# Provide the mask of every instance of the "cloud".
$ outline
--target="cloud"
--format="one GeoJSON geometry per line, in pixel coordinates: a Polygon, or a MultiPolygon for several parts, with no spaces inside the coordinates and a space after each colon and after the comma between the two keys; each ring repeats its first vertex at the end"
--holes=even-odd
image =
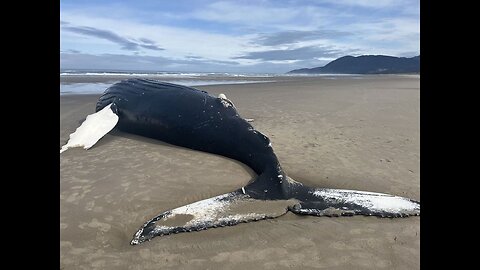
{"type": "Polygon", "coordinates": [[[407,51],[409,52],[405,52],[399,53],[396,55],[399,57],[412,57],[420,55],[420,52],[418,51],[407,51]]]}
{"type": "MultiPolygon", "coordinates": [[[[390,7],[395,7],[397,6],[406,4],[406,2],[412,2],[412,1],[398,0],[325,0],[322,2],[328,2],[335,5],[344,6],[350,6],[368,8],[372,8],[376,9],[390,7]]],[[[414,2],[418,2],[417,0],[413,0],[413,1],[414,2]]]]}
{"type": "Polygon", "coordinates": [[[128,70],[162,70],[164,71],[172,69],[184,71],[211,69],[210,71],[228,66],[235,66],[240,64],[234,61],[223,61],[208,59],[200,59],[196,58],[192,59],[176,59],[158,56],[136,55],[110,54],[103,54],[99,55],[83,53],[62,52],[60,56],[60,68],[65,69],[118,69],[118,67],[128,70]]]}
{"type": "Polygon", "coordinates": [[[314,0],[302,1],[298,0],[282,1],[271,0],[255,1],[225,1],[215,1],[212,3],[193,7],[191,12],[186,13],[189,18],[194,18],[200,21],[222,23],[222,27],[235,31],[236,30],[254,32],[264,31],[265,29],[272,30],[302,30],[311,31],[320,27],[332,29],[341,28],[346,23],[351,24],[368,21],[374,18],[391,18],[399,15],[408,10],[408,14],[414,14],[414,12],[419,10],[419,0],[314,0]],[[232,25],[238,26],[234,29],[232,25]]]}
{"type": "Polygon", "coordinates": [[[148,49],[152,50],[161,51],[166,49],[161,48],[156,45],[150,44],[138,44],[138,46],[148,49]]]}
{"type": "Polygon", "coordinates": [[[82,53],[78,50],[70,49],[68,49],[64,51],[61,50],[61,53],[72,53],[74,54],[78,53],[82,53]]]}
{"type": "MultiPolygon", "coordinates": [[[[307,46],[294,49],[285,49],[262,51],[250,52],[245,55],[233,58],[236,59],[250,59],[266,61],[274,61],[297,60],[306,60],[324,58],[333,58],[345,55],[346,52],[331,47],[323,46],[307,46]]],[[[353,52],[355,50],[349,50],[349,53],[353,52]]]]}
{"type": "Polygon", "coordinates": [[[212,21],[226,23],[245,25],[262,25],[266,27],[270,26],[273,27],[278,24],[284,23],[292,20],[301,13],[301,10],[285,7],[273,6],[267,3],[266,5],[260,1],[256,1],[255,3],[244,3],[240,4],[236,1],[232,2],[223,1],[219,2],[215,2],[196,9],[189,15],[194,18],[206,21],[212,21]]]}
{"type": "Polygon", "coordinates": [[[242,65],[234,61],[220,61],[209,59],[200,59],[194,56],[187,59],[174,59],[157,56],[110,54],[104,54],[98,55],[82,53],[77,54],[62,52],[60,58],[60,69],[85,69],[104,70],[117,69],[120,67],[125,70],[163,71],[198,72],[196,71],[207,72],[269,72],[284,73],[293,69],[307,67],[322,66],[330,61],[320,60],[313,59],[303,60],[293,63],[282,63],[264,62],[242,65]]]}
{"type": "Polygon", "coordinates": [[[253,41],[254,44],[269,46],[281,45],[298,43],[298,42],[311,40],[322,39],[333,39],[347,36],[352,35],[352,33],[334,30],[322,30],[304,31],[293,30],[289,31],[284,31],[266,34],[262,34],[257,40],[253,41]]]}
{"type": "Polygon", "coordinates": [[[137,51],[140,47],[152,50],[156,50],[159,51],[164,49],[155,45],[153,41],[143,38],[139,40],[142,42],[136,42],[129,39],[121,36],[111,31],[96,28],[87,26],[68,26],[71,25],[67,22],[63,22],[63,26],[62,29],[75,33],[107,40],[120,45],[122,49],[132,51],[137,51]]]}
{"type": "MultiPolygon", "coordinates": [[[[161,48],[166,49],[163,51],[151,51],[145,52],[150,55],[161,56],[167,55],[172,58],[182,59],[187,55],[194,55],[201,56],[205,58],[227,61],[233,56],[237,56],[241,50],[248,46],[251,36],[243,35],[239,35],[225,34],[185,27],[168,26],[163,24],[140,22],[133,19],[133,15],[127,19],[119,21],[112,19],[107,16],[101,17],[94,17],[83,14],[66,11],[62,13],[63,20],[69,22],[73,25],[78,25],[91,27],[110,31],[135,43],[147,46],[151,43],[161,44],[161,48]]],[[[61,47],[66,49],[71,48],[94,54],[111,53],[120,54],[125,52],[125,54],[132,54],[124,50],[121,50],[117,43],[106,42],[100,43],[98,39],[81,39],[77,34],[73,34],[61,27],[61,47]]]]}
{"type": "Polygon", "coordinates": [[[155,41],[145,38],[140,38],[139,40],[145,44],[149,44],[149,45],[157,43],[155,41]]]}
{"type": "Polygon", "coordinates": [[[185,58],[190,59],[204,59],[204,58],[199,56],[189,55],[190,56],[185,56],[185,58]]]}

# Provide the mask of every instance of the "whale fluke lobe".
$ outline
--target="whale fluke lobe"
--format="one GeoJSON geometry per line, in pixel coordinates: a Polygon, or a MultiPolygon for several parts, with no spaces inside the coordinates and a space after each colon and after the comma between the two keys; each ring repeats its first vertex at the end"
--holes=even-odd
{"type": "Polygon", "coordinates": [[[145,223],[135,234],[130,244],[135,245],[148,241],[155,237],[184,232],[199,231],[211,228],[230,226],[248,222],[274,218],[284,215],[288,211],[288,207],[295,202],[288,200],[260,200],[252,198],[241,189],[239,190],[196,202],[170,210],[163,212],[145,223]]]}
{"type": "Polygon", "coordinates": [[[288,209],[296,214],[320,216],[346,216],[359,215],[385,217],[393,218],[396,217],[403,217],[420,215],[420,203],[410,199],[402,197],[387,194],[361,191],[336,189],[313,188],[303,187],[309,191],[303,193],[301,202],[288,209]]]}

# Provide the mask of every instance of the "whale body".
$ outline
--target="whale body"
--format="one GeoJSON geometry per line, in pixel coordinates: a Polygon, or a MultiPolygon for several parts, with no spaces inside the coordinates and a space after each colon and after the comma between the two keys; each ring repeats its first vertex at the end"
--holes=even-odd
{"type": "Polygon", "coordinates": [[[245,119],[240,116],[234,104],[222,93],[217,98],[194,88],[147,79],[126,79],[107,88],[96,104],[96,112],[88,117],[76,131],[70,135],[70,141],[60,149],[61,153],[72,147],[83,147],[87,150],[112,129],[116,128],[122,131],[160,140],[170,144],[224,156],[241,162],[250,167],[258,175],[245,186],[228,193],[162,212],[143,224],[133,237],[131,244],[135,245],[150,240],[155,237],[174,233],[196,231],[222,226],[231,226],[239,223],[279,217],[290,211],[300,215],[327,216],[341,216],[362,215],[384,217],[402,217],[420,215],[420,203],[411,199],[387,194],[361,191],[309,187],[290,178],[283,170],[268,137],[256,129],[245,119]]]}

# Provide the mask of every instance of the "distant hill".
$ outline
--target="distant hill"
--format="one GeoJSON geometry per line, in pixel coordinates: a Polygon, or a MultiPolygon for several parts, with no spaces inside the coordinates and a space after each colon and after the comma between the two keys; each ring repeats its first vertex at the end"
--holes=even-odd
{"type": "Polygon", "coordinates": [[[389,74],[412,73],[420,73],[420,55],[411,58],[380,55],[363,55],[358,57],[347,56],[342,57],[335,60],[322,67],[308,68],[297,69],[287,72],[287,74],[320,74],[324,73],[345,74],[389,74]]]}

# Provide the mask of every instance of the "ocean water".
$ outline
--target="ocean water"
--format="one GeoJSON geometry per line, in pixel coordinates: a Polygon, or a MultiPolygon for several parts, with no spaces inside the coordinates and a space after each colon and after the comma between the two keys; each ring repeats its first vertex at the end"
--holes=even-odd
{"type": "Polygon", "coordinates": [[[149,77],[184,78],[205,78],[212,77],[219,78],[217,77],[234,78],[259,78],[282,77],[314,76],[327,77],[334,76],[334,77],[357,76],[363,76],[360,74],[296,74],[274,73],[240,73],[218,72],[179,72],[147,71],[109,71],[87,70],[61,70],[60,75],[61,77],[88,76],[101,76],[106,77],[110,76],[121,77],[149,77]]]}
{"type": "Polygon", "coordinates": [[[133,76],[140,77],[144,76],[147,77],[151,76],[162,77],[176,77],[180,78],[195,77],[249,77],[263,77],[284,76],[288,74],[266,73],[240,73],[218,72],[187,72],[153,71],[110,71],[88,70],[61,70],[60,76],[122,76],[129,77],[133,76]]]}
{"type": "Polygon", "coordinates": [[[217,72],[179,72],[137,71],[110,71],[88,70],[61,70],[60,75],[61,80],[60,87],[60,95],[77,94],[100,94],[113,83],[124,78],[141,77],[150,78],[181,85],[188,86],[216,85],[223,84],[236,84],[257,83],[274,82],[280,77],[293,77],[316,76],[325,77],[329,79],[334,79],[338,77],[353,76],[359,76],[354,74],[285,74],[263,73],[239,73],[217,72]],[[101,82],[88,82],[88,77],[94,81],[103,81],[101,82]]]}
{"type": "Polygon", "coordinates": [[[61,78],[76,81],[77,78],[83,78],[82,82],[60,82],[60,95],[77,94],[100,94],[113,83],[121,78],[143,77],[155,79],[171,83],[187,86],[216,85],[221,84],[238,84],[253,83],[272,82],[276,80],[267,78],[273,78],[276,74],[252,74],[208,72],[161,72],[131,71],[109,71],[87,70],[63,70],[59,73],[61,78]],[[89,82],[84,78],[93,78],[93,81],[100,78],[109,82],[89,82]]]}

